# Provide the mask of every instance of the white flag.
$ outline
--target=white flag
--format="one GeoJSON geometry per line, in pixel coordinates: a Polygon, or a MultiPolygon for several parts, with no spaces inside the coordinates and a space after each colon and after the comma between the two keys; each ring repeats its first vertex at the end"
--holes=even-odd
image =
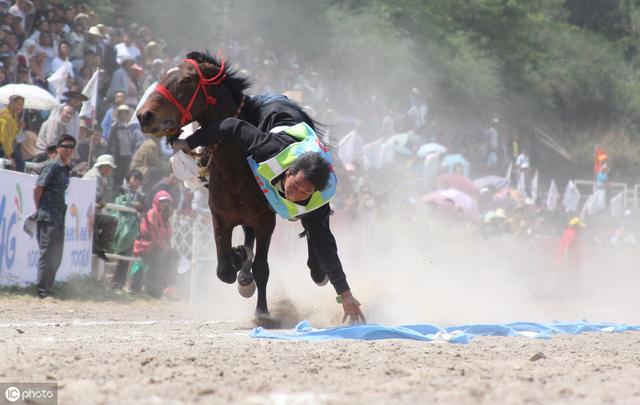
{"type": "Polygon", "coordinates": [[[511,162],[510,161],[505,178],[507,181],[507,186],[509,186],[511,185],[511,181],[512,169],[513,163],[511,162]]]}
{"type": "Polygon", "coordinates": [[[363,160],[363,167],[365,170],[378,169],[382,166],[381,158],[382,156],[383,138],[379,138],[379,139],[368,144],[364,145],[362,152],[363,160]]]}
{"type": "Polygon", "coordinates": [[[70,77],[74,77],[72,62],[66,61],[61,64],[59,68],[46,79],[48,83],[50,92],[54,95],[57,101],[61,101],[62,95],[66,90],[66,80],[70,77]]]}
{"type": "Polygon", "coordinates": [[[552,179],[550,185],[547,195],[546,205],[548,210],[551,212],[555,211],[556,208],[560,198],[560,195],[557,188],[555,183],[552,179]]]}
{"type": "Polygon", "coordinates": [[[520,171],[517,186],[517,190],[521,195],[522,197],[526,199],[527,197],[526,183],[525,178],[525,173],[520,171]]]}
{"type": "Polygon", "coordinates": [[[537,199],[538,193],[538,171],[536,170],[535,174],[532,180],[531,181],[531,199],[535,201],[537,199]]]}
{"type": "Polygon", "coordinates": [[[569,181],[566,187],[562,203],[566,210],[566,212],[572,212],[576,211],[579,203],[581,194],[576,186],[572,180],[569,181]]]}
{"type": "Polygon", "coordinates": [[[614,217],[618,217],[623,215],[624,205],[624,195],[622,190],[620,193],[619,193],[610,200],[610,204],[611,214],[614,217]]]}
{"type": "Polygon", "coordinates": [[[338,152],[340,157],[345,164],[354,163],[354,161],[360,160],[360,158],[362,155],[362,149],[364,145],[363,139],[358,133],[355,129],[354,129],[343,138],[338,144],[338,152]]]}
{"type": "Polygon", "coordinates": [[[97,107],[98,97],[98,85],[99,69],[97,69],[88,82],[82,92],[82,94],[89,98],[87,101],[84,101],[79,115],[81,117],[89,118],[93,118],[95,112],[97,107]]]}
{"type": "Polygon", "coordinates": [[[606,195],[604,190],[598,190],[588,198],[583,207],[580,217],[585,218],[587,214],[591,216],[606,208],[606,195]]]}

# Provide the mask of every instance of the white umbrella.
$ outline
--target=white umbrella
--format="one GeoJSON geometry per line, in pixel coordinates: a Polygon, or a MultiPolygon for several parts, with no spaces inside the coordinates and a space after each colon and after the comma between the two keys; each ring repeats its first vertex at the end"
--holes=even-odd
{"type": "Polygon", "coordinates": [[[0,87],[0,103],[8,104],[11,96],[20,96],[24,98],[24,108],[28,109],[43,110],[51,110],[59,106],[61,104],[49,92],[35,85],[21,84],[10,84],[0,87]]]}
{"type": "Polygon", "coordinates": [[[447,148],[442,145],[435,143],[427,143],[422,145],[421,145],[417,153],[418,157],[425,157],[430,154],[433,153],[439,154],[443,154],[447,152],[447,148]]]}

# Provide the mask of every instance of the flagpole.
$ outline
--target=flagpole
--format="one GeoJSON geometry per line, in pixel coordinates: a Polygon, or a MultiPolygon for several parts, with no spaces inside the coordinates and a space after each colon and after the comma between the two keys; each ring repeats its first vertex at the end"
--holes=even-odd
{"type": "MultiPolygon", "coordinates": [[[[92,109],[91,122],[91,134],[89,140],[88,166],[88,170],[91,166],[93,154],[93,139],[96,123],[97,110],[99,101],[97,95],[97,91],[99,83],[99,67],[96,71],[96,80],[94,85],[94,89],[92,92],[91,99],[96,94],[95,100],[95,104],[92,109]]],[[[93,100],[88,100],[93,104],[93,100]]]]}

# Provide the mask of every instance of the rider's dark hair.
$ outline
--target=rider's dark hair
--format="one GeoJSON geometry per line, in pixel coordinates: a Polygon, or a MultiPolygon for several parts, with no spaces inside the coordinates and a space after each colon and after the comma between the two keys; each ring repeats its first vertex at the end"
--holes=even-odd
{"type": "Polygon", "coordinates": [[[296,159],[289,168],[289,173],[295,176],[299,171],[303,171],[305,179],[312,183],[317,190],[320,191],[324,190],[328,185],[331,171],[331,167],[328,161],[324,159],[319,152],[306,152],[296,159]]]}

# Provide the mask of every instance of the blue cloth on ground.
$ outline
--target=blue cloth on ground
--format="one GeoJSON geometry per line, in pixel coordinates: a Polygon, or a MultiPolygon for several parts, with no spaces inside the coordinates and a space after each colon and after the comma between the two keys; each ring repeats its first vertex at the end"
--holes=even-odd
{"type": "Polygon", "coordinates": [[[250,336],[256,338],[307,341],[317,341],[341,339],[366,340],[399,339],[407,339],[423,341],[441,341],[466,344],[473,338],[477,336],[523,336],[544,339],[548,339],[555,334],[578,334],[586,332],[611,332],[640,331],[640,325],[633,325],[606,323],[572,322],[556,322],[548,324],[525,322],[517,322],[505,324],[473,324],[444,328],[428,324],[404,325],[395,327],[373,324],[347,326],[325,329],[316,329],[311,326],[308,321],[302,321],[291,331],[272,332],[259,327],[252,330],[250,336]]]}

